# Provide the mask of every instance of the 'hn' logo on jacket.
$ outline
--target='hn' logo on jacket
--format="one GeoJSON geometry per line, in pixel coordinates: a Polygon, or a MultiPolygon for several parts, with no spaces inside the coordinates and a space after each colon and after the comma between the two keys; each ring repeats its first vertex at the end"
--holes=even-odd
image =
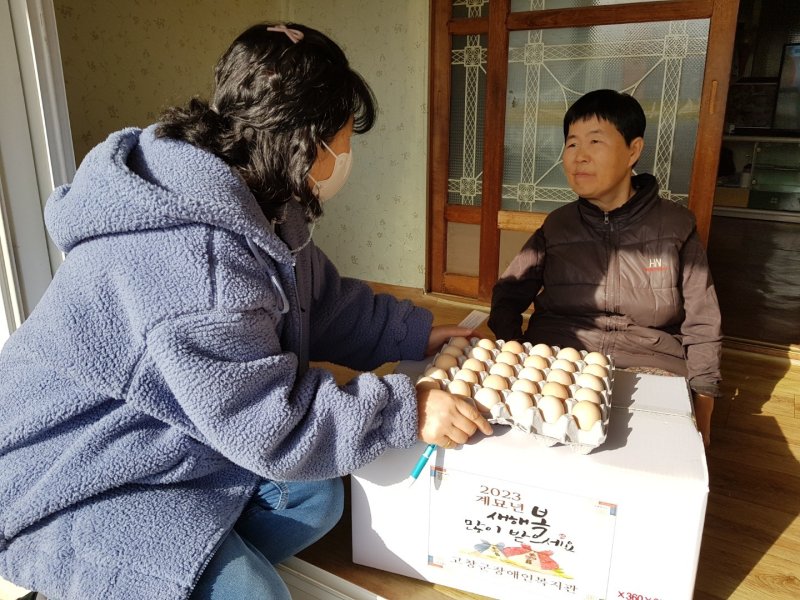
{"type": "Polygon", "coordinates": [[[670,267],[662,264],[662,258],[655,257],[655,258],[652,257],[648,259],[648,266],[646,266],[644,270],[647,272],[666,270],[670,267]]]}

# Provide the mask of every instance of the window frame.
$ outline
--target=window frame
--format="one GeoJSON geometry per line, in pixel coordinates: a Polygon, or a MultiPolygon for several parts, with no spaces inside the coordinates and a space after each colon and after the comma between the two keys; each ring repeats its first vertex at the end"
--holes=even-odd
{"type": "Polygon", "coordinates": [[[6,86],[0,98],[0,237],[0,317],[3,321],[2,332],[4,336],[12,334],[30,314],[49,284],[63,257],[48,237],[44,222],[44,204],[54,188],[70,180],[76,171],[54,10],[52,0],[6,0],[0,4],[0,39],[2,54],[0,77],[6,86]]]}

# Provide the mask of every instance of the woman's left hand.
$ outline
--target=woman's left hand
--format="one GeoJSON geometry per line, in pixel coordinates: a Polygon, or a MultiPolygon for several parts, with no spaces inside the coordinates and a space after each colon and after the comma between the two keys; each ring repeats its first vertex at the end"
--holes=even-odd
{"type": "Polygon", "coordinates": [[[461,327],[456,325],[443,325],[433,327],[430,333],[425,355],[430,356],[436,353],[444,344],[450,338],[460,336],[468,338],[476,334],[473,329],[461,327]]]}

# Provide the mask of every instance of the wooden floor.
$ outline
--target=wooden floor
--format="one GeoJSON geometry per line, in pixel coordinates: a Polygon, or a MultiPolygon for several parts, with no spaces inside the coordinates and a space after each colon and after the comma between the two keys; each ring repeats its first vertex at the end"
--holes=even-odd
{"type": "MultiPolygon", "coordinates": [[[[718,401],[713,418],[712,443],[707,455],[710,475],[710,491],[696,584],[695,599],[787,600],[800,598],[800,418],[800,361],[773,347],[770,355],[747,353],[736,345],[723,352],[723,397],[718,401]]],[[[390,600],[398,599],[433,600],[483,598],[456,590],[353,564],[351,560],[350,518],[347,510],[344,518],[330,534],[300,554],[301,558],[390,600]]],[[[436,324],[457,323],[475,307],[401,287],[375,286],[379,290],[409,299],[434,311],[436,324]]],[[[341,382],[348,379],[355,373],[341,368],[332,368],[341,382]]],[[[385,365],[380,372],[390,372],[394,365],[385,365]]],[[[798,322],[800,315],[794,313],[794,324],[798,322]]]]}

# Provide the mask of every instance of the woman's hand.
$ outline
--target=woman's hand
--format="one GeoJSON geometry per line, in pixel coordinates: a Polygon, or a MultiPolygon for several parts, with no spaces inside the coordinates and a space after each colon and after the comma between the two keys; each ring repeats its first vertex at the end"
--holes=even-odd
{"type": "Polygon", "coordinates": [[[426,350],[426,356],[430,356],[436,353],[444,344],[449,338],[459,336],[468,338],[475,335],[475,330],[454,325],[443,325],[433,327],[430,332],[428,344],[426,350]]]}
{"type": "Polygon", "coordinates": [[[702,436],[703,442],[706,448],[710,446],[711,440],[710,434],[711,432],[711,418],[713,411],[715,398],[712,395],[693,391],[692,395],[697,426],[702,436]]]}
{"type": "Polygon", "coordinates": [[[493,431],[490,423],[482,416],[476,408],[465,399],[451,394],[442,390],[418,387],[417,392],[418,414],[418,434],[420,439],[429,444],[435,444],[444,448],[451,448],[466,442],[478,429],[486,435],[492,435],[493,431]]]}

